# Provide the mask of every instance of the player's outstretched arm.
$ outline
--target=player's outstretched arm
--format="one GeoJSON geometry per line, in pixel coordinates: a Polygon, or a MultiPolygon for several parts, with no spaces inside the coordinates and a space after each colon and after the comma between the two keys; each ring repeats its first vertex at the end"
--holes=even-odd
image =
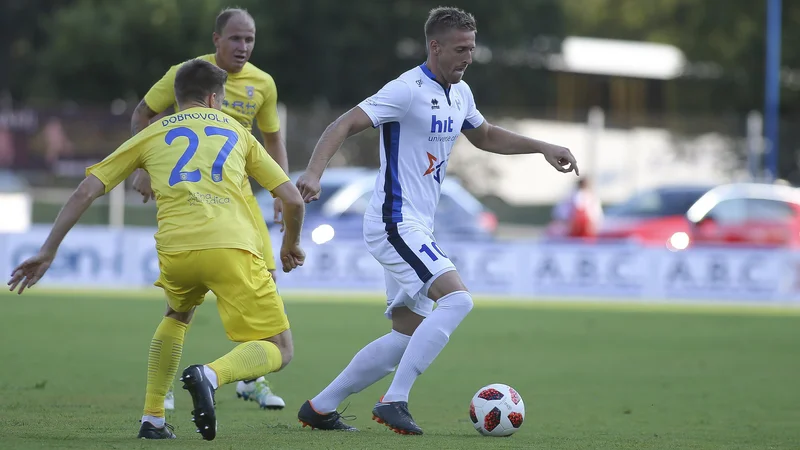
{"type": "Polygon", "coordinates": [[[575,159],[570,150],[564,147],[526,137],[484,121],[478,128],[462,131],[469,141],[478,148],[488,152],[507,155],[541,153],[550,164],[559,171],[566,173],[572,171],[579,175],[579,170],[575,159]]]}
{"type": "Polygon", "coordinates": [[[284,272],[288,272],[304,263],[305,255],[300,246],[300,238],[305,212],[305,204],[297,188],[290,182],[284,182],[271,191],[273,195],[280,199],[283,203],[284,225],[285,228],[280,256],[284,272]]]}
{"type": "MultiPolygon", "coordinates": [[[[131,131],[132,135],[136,135],[148,126],[150,122],[158,113],[152,110],[143,99],[137,106],[134,111],[131,118],[131,131]]],[[[151,199],[155,199],[155,195],[151,185],[151,181],[148,173],[142,169],[137,169],[134,173],[133,184],[134,190],[142,194],[144,203],[151,199]]]]}
{"type": "Polygon", "coordinates": [[[50,266],[63,239],[93,202],[105,193],[105,186],[102,181],[93,175],[89,175],[78,187],[70,197],[58,215],[49,235],[38,254],[21,263],[12,273],[11,279],[8,283],[12,292],[19,286],[19,295],[27,288],[32,286],[38,282],[50,266]]]}
{"type": "Polygon", "coordinates": [[[297,186],[304,201],[309,202],[319,199],[320,191],[320,179],[327,165],[346,139],[363,131],[373,126],[372,120],[360,107],[354,107],[330,124],[323,133],[316,145],[306,170],[297,181],[297,186]]]}

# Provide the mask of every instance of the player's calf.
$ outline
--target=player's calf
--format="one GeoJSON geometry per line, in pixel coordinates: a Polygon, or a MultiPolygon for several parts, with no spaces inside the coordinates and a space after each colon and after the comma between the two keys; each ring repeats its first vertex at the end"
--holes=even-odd
{"type": "Polygon", "coordinates": [[[214,393],[219,386],[238,381],[252,379],[259,376],[277,371],[288,362],[288,358],[282,354],[281,348],[272,341],[260,340],[245,342],[237,346],[227,354],[213,362],[206,365],[193,365],[184,370],[181,380],[184,384],[184,389],[188,390],[192,398],[194,409],[192,413],[197,430],[207,440],[213,440],[216,435],[216,424],[214,393]]]}
{"type": "Polygon", "coordinates": [[[399,363],[393,380],[383,398],[384,402],[407,402],[411,388],[416,380],[434,361],[449,341],[451,335],[471,310],[473,306],[473,302],[468,292],[464,291],[456,291],[437,299],[438,306],[423,322],[415,331],[399,363]]]}

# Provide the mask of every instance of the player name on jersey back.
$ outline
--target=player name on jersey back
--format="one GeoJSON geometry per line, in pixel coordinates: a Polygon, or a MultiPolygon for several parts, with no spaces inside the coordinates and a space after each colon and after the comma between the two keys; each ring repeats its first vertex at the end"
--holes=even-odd
{"type": "Polygon", "coordinates": [[[182,113],[179,112],[164,118],[161,122],[162,127],[192,119],[197,120],[205,120],[214,121],[223,124],[229,124],[230,122],[229,118],[215,113],[200,112],[182,113]]]}

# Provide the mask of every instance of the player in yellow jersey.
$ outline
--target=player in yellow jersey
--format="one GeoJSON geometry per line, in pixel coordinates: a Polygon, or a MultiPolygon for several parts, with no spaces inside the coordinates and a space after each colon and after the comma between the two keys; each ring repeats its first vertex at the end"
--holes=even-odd
{"type": "MultiPolygon", "coordinates": [[[[246,130],[251,130],[255,119],[268,152],[284,171],[289,172],[286,150],[280,136],[280,124],[277,112],[277,90],[273,78],[249,62],[255,39],[255,24],[253,18],[243,9],[225,9],[217,17],[213,36],[216,52],[198,57],[214,64],[228,72],[226,84],[226,97],[222,105],[222,111],[235,118],[246,130]]],[[[149,121],[175,104],[174,82],[175,74],[180,65],[175,65],[150,89],[133,113],[131,126],[134,135],[149,125],[149,121]]],[[[275,395],[266,379],[260,377],[255,380],[249,380],[238,383],[236,389],[238,397],[257,401],[263,409],[282,409],[286,404],[281,397],[275,395]]],[[[258,224],[264,243],[264,258],[271,275],[275,276],[275,261],[266,224],[263,220],[258,224]]],[[[149,176],[145,171],[140,170],[135,173],[133,185],[136,190],[144,195],[145,201],[154,197],[149,176]]],[[[281,200],[274,201],[274,222],[281,222],[281,200]]],[[[247,200],[254,211],[259,211],[258,203],[248,188],[247,200]]],[[[167,397],[166,407],[171,410],[175,405],[171,389],[167,397]]]]}
{"type": "Polygon", "coordinates": [[[167,310],[150,343],[144,413],[138,437],[148,439],[166,439],[176,437],[164,420],[164,397],[176,374],[180,360],[185,332],[196,307],[202,304],[207,291],[212,291],[217,297],[217,307],[229,340],[241,343],[229,353],[206,365],[192,365],[184,370],[181,378],[193,401],[193,420],[204,439],[211,440],[217,435],[213,393],[221,385],[277,371],[289,363],[293,354],[292,336],[282,302],[262,255],[263,244],[258,225],[263,219],[247,200],[250,175],[283,202],[285,229],[280,256],[285,273],[303,264],[305,256],[299,244],[305,205],[298,191],[283,171],[249,132],[230,116],[220,111],[225,91],[226,72],[207,61],[193,60],[183,64],[174,77],[179,112],[166,117],[134,136],[101,162],[87,169],[87,177],[77,188],[59,214],[47,239],[37,255],[25,261],[13,271],[9,286],[20,293],[35,284],[49,268],[63,239],[94,200],[111,190],[138,168],[144,168],[150,175],[158,206],[158,229],[155,237],[161,274],[155,284],[163,289],[167,298],[167,310]]]}

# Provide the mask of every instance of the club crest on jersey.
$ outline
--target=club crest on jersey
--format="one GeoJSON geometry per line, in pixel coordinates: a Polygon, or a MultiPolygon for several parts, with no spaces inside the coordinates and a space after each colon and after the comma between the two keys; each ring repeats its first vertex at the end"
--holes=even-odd
{"type": "Polygon", "coordinates": [[[252,99],[254,95],[254,87],[252,86],[247,86],[245,87],[247,96],[252,99]]]}
{"type": "Polygon", "coordinates": [[[432,110],[436,109],[440,109],[439,103],[437,99],[435,99],[435,98],[431,100],[431,108],[432,110]]]}
{"type": "Polygon", "coordinates": [[[417,79],[416,81],[416,85],[417,83],[418,87],[421,87],[422,85],[422,79],[417,79]]]}
{"type": "Polygon", "coordinates": [[[423,175],[426,176],[433,173],[433,177],[436,182],[441,184],[441,169],[445,161],[439,162],[437,164],[438,158],[428,152],[427,155],[429,162],[429,166],[423,175]]]}

